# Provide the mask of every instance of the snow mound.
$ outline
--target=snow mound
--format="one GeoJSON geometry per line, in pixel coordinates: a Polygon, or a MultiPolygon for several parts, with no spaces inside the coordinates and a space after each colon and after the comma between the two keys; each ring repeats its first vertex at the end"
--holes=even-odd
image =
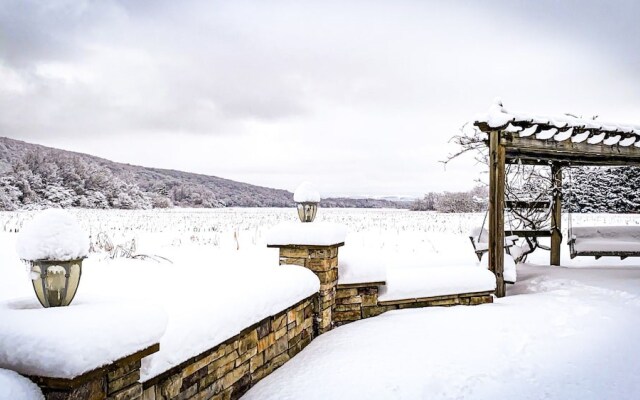
{"type": "Polygon", "coordinates": [[[354,284],[386,281],[387,271],[387,257],[380,251],[373,251],[364,247],[346,246],[340,249],[339,256],[339,284],[354,284]]]}
{"type": "Polygon", "coordinates": [[[0,399],[15,400],[36,400],[45,399],[39,387],[35,383],[13,371],[0,368],[0,399]]]}
{"type": "Polygon", "coordinates": [[[294,193],[294,201],[299,203],[306,202],[316,202],[314,203],[320,202],[321,198],[319,192],[315,188],[312,183],[305,181],[298,186],[294,193]]]}
{"type": "Polygon", "coordinates": [[[305,245],[326,246],[344,243],[347,232],[347,227],[341,224],[326,222],[303,223],[297,222],[286,222],[277,225],[268,232],[266,236],[267,245],[275,246],[298,245],[305,245]]]}
{"type": "Polygon", "coordinates": [[[66,211],[58,209],[48,209],[35,216],[32,221],[26,224],[19,234],[17,241],[17,251],[20,258],[28,261],[43,260],[55,260],[64,261],[86,257],[89,249],[89,237],[81,228],[75,218],[66,211]]]}
{"type": "Polygon", "coordinates": [[[141,350],[158,342],[165,330],[167,320],[165,312],[160,308],[142,304],[105,302],[96,301],[86,302],[78,301],[69,307],[42,308],[34,298],[0,303],[0,368],[7,368],[25,375],[31,375],[61,378],[72,378],[141,350]]]}
{"type": "MultiPolygon", "coordinates": [[[[516,264],[514,260],[515,254],[511,255],[505,252],[504,257],[504,266],[503,277],[506,282],[515,283],[517,280],[517,273],[516,264]]],[[[484,253],[481,258],[480,266],[487,270],[489,269],[488,260],[489,258],[488,253],[484,253]]],[[[514,249],[512,247],[512,253],[514,249]]],[[[519,251],[517,249],[514,250],[519,251]]]]}
{"type": "Polygon", "coordinates": [[[286,265],[260,268],[246,267],[230,264],[234,267],[199,269],[197,279],[190,279],[188,285],[180,281],[180,299],[174,302],[167,302],[165,306],[169,315],[169,324],[166,332],[160,341],[160,351],[143,359],[141,379],[146,381],[183,362],[215,346],[236,335],[248,327],[266,318],[284,310],[319,291],[320,285],[318,278],[308,269],[293,265],[286,265]]]}
{"type": "Polygon", "coordinates": [[[489,291],[495,290],[496,283],[494,274],[485,269],[474,266],[449,266],[445,267],[394,268],[387,270],[387,286],[381,287],[379,301],[388,301],[409,299],[489,291]]]}

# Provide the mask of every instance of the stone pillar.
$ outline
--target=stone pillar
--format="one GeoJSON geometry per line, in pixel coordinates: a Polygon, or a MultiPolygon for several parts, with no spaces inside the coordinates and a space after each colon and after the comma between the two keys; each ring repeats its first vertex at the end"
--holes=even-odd
{"type": "Polygon", "coordinates": [[[134,400],[141,399],[142,393],[142,385],[139,381],[140,375],[141,360],[146,356],[159,351],[159,345],[157,344],[116,361],[108,365],[86,373],[72,379],[32,376],[28,377],[40,387],[46,400],[99,400],[103,399],[124,400],[134,400]]]}
{"type": "Polygon", "coordinates": [[[338,249],[345,244],[343,242],[324,246],[316,245],[271,245],[268,247],[275,247],[279,248],[279,265],[286,264],[299,265],[307,268],[314,272],[318,277],[320,281],[320,291],[314,306],[315,317],[314,332],[316,336],[332,329],[333,325],[332,320],[336,302],[336,291],[338,280],[338,249]]]}

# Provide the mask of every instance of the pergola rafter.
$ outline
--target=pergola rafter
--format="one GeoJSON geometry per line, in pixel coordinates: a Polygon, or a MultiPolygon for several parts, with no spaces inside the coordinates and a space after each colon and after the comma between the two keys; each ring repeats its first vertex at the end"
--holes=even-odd
{"type": "Polygon", "coordinates": [[[498,100],[490,109],[488,113],[477,117],[473,125],[487,135],[485,142],[489,148],[490,185],[489,190],[489,267],[496,276],[497,286],[496,295],[502,298],[505,294],[505,285],[503,277],[504,265],[504,240],[505,234],[504,217],[506,164],[518,163],[550,166],[555,189],[552,205],[552,215],[555,223],[552,227],[550,265],[559,265],[561,241],[562,166],[617,166],[640,165],[640,127],[636,126],[604,123],[593,120],[586,120],[572,116],[546,117],[508,112],[498,100]]]}

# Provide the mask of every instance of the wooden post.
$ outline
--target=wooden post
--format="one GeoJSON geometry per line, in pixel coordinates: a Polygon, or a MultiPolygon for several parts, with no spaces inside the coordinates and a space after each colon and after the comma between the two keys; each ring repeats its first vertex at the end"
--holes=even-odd
{"type": "Polygon", "coordinates": [[[504,271],[504,204],[505,182],[505,148],[500,143],[500,131],[491,131],[489,136],[490,142],[489,168],[490,174],[489,201],[489,267],[496,277],[496,297],[504,297],[506,293],[506,288],[503,275],[504,271]]]}
{"type": "Polygon", "coordinates": [[[552,228],[551,241],[550,264],[554,266],[560,266],[561,248],[562,237],[561,232],[561,219],[562,197],[562,171],[560,165],[556,163],[552,163],[551,168],[551,172],[554,188],[552,210],[552,228]]]}

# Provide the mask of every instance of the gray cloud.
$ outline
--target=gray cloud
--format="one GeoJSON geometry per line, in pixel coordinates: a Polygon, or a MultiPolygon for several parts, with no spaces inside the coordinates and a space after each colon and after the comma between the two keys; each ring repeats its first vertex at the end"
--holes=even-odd
{"type": "Polygon", "coordinates": [[[0,8],[0,134],[91,153],[121,161],[214,174],[261,184],[294,189],[303,171],[333,194],[419,193],[426,190],[459,189],[472,185],[471,160],[461,161],[445,173],[439,163],[451,149],[446,141],[467,120],[486,109],[493,98],[500,95],[509,107],[544,113],[574,112],[634,122],[640,109],[639,28],[635,21],[640,9],[636,2],[495,0],[487,2],[359,1],[344,2],[256,1],[82,1],[4,1],[0,8]],[[108,145],[125,140],[127,147],[108,145]]]}

